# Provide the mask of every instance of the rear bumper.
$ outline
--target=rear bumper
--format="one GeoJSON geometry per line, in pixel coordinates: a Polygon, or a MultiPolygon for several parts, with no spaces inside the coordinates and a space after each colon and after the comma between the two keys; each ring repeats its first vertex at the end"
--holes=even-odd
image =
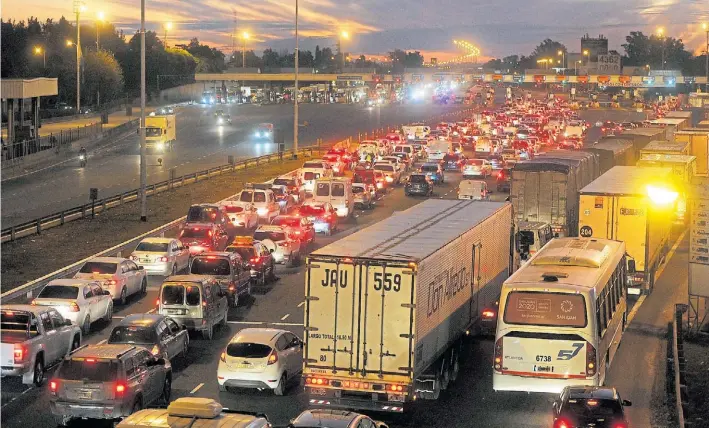
{"type": "Polygon", "coordinates": [[[139,266],[143,266],[145,271],[149,275],[159,275],[166,276],[171,274],[172,263],[168,262],[150,263],[142,263],[136,262],[139,266]]]}
{"type": "Polygon", "coordinates": [[[54,401],[50,401],[50,408],[53,415],[63,417],[94,419],[114,419],[130,415],[130,409],[124,409],[122,403],[109,403],[81,404],[72,402],[54,401]]]}
{"type": "MultiPolygon", "coordinates": [[[[327,407],[331,408],[363,410],[379,412],[399,413],[403,413],[407,404],[403,402],[392,402],[385,400],[380,400],[372,398],[338,397],[335,396],[335,390],[327,390],[326,395],[320,395],[312,394],[311,388],[306,388],[306,392],[308,399],[308,407],[313,408],[322,408],[327,407]]],[[[373,395],[386,397],[386,394],[373,393],[373,395]]]]}
{"type": "Polygon", "coordinates": [[[563,388],[570,385],[591,386],[597,385],[597,381],[593,378],[571,379],[556,379],[527,377],[523,376],[505,375],[493,372],[493,390],[497,392],[529,392],[542,393],[559,394],[563,388]]]}
{"type": "Polygon", "coordinates": [[[27,373],[31,370],[30,363],[29,362],[21,364],[6,365],[8,366],[3,365],[0,370],[0,377],[15,376],[22,376],[27,373]]]}
{"type": "Polygon", "coordinates": [[[200,331],[207,330],[208,325],[205,321],[203,324],[204,319],[200,318],[191,318],[181,317],[178,315],[168,315],[171,317],[179,324],[184,326],[188,330],[196,331],[200,331]]]}

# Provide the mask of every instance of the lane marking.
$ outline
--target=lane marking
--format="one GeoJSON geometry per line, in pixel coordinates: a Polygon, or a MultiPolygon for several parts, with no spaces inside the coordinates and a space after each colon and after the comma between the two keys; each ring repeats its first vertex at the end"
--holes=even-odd
{"type": "Polygon", "coordinates": [[[204,386],[204,383],[200,383],[200,384],[195,387],[195,388],[190,391],[190,394],[193,394],[197,392],[200,388],[204,386]]]}
{"type": "Polygon", "coordinates": [[[300,303],[296,306],[299,308],[302,307],[305,303],[304,301],[300,303]]]}
{"type": "MultiPolygon", "coordinates": [[[[656,277],[659,279],[664,271],[664,270],[669,263],[672,257],[688,231],[685,229],[674,244],[668,253],[664,264],[660,268],[656,274],[656,277]]],[[[630,325],[632,321],[636,315],[640,307],[645,300],[647,295],[643,293],[636,303],[628,316],[627,325],[630,325]]]]}
{"type": "Polygon", "coordinates": [[[112,316],[112,319],[116,319],[120,320],[125,318],[125,316],[112,316]]]}
{"type": "Polygon", "coordinates": [[[291,314],[288,314],[284,315],[281,319],[281,321],[285,321],[290,315],[291,314]]]}
{"type": "Polygon", "coordinates": [[[28,392],[35,389],[35,387],[33,386],[31,386],[24,390],[16,396],[11,399],[6,403],[0,407],[0,410],[3,409],[10,404],[28,392]]]}
{"type": "Polygon", "coordinates": [[[156,312],[156,309],[154,308],[150,310],[146,313],[151,314],[156,312]]]}
{"type": "Polygon", "coordinates": [[[98,345],[102,345],[106,343],[107,341],[107,339],[105,339],[101,340],[101,341],[96,344],[98,345]]]}

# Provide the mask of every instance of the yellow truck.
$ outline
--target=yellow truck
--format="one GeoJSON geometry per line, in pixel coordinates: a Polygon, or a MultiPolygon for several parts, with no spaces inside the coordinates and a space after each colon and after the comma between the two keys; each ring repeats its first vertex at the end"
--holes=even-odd
{"type": "MultiPolygon", "coordinates": [[[[436,400],[443,389],[453,389],[452,383],[459,374],[462,339],[480,328],[494,328],[497,310],[495,303],[504,281],[517,266],[512,208],[510,203],[430,199],[313,252],[307,259],[305,280],[304,349],[303,383],[310,406],[342,408],[401,413],[416,400],[436,400]]],[[[475,363],[490,364],[482,358],[475,363]]]]}
{"type": "Polygon", "coordinates": [[[176,116],[172,114],[165,115],[147,116],[145,121],[146,149],[151,152],[163,153],[171,149],[176,139],[176,116]]]}
{"type": "Polygon", "coordinates": [[[676,132],[674,137],[676,142],[689,142],[690,145],[689,154],[696,157],[696,174],[704,177],[709,176],[709,129],[692,128],[677,132],[676,132]]]}
{"type": "Polygon", "coordinates": [[[678,194],[676,182],[671,168],[616,166],[579,191],[579,237],[594,237],[624,241],[629,257],[627,270],[629,294],[651,293],[653,289],[656,271],[669,249],[668,243],[678,194]]]}
{"type": "Polygon", "coordinates": [[[637,163],[637,167],[654,167],[671,168],[678,187],[679,196],[677,200],[676,211],[676,218],[679,223],[686,223],[689,218],[687,215],[687,191],[692,181],[696,174],[696,157],[688,155],[656,154],[645,154],[637,163]]]}
{"type": "Polygon", "coordinates": [[[641,150],[640,151],[640,159],[645,155],[653,154],[682,155],[689,155],[689,142],[679,142],[657,141],[652,141],[641,150]]]}

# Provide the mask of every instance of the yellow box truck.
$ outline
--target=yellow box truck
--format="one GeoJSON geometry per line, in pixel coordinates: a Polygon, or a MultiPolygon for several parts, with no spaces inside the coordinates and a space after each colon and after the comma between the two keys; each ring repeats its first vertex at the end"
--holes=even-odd
{"type": "Polygon", "coordinates": [[[689,154],[696,157],[697,169],[696,174],[704,177],[709,176],[709,129],[692,128],[681,131],[675,133],[675,141],[680,142],[690,142],[690,147],[689,154]]]}
{"type": "Polygon", "coordinates": [[[650,293],[654,286],[656,271],[669,249],[668,244],[678,194],[672,169],[668,168],[621,166],[616,166],[582,189],[579,194],[579,237],[594,237],[624,241],[629,256],[628,269],[629,294],[650,293]]]}
{"type": "Polygon", "coordinates": [[[176,139],[176,116],[172,114],[164,115],[146,116],[145,121],[146,148],[152,152],[162,153],[171,149],[176,139]]]}
{"type": "Polygon", "coordinates": [[[641,150],[640,151],[640,159],[645,155],[652,154],[683,155],[689,155],[689,142],[684,142],[652,141],[641,150]]]}
{"type": "MultiPolygon", "coordinates": [[[[517,266],[512,208],[510,203],[430,199],[315,251],[307,259],[305,280],[304,353],[303,382],[311,406],[343,408],[400,413],[415,400],[438,398],[441,391],[447,389],[459,374],[461,342],[465,335],[483,324],[492,311],[498,311],[495,304],[504,281],[517,266]]],[[[478,364],[490,364],[482,358],[478,364]]]]}

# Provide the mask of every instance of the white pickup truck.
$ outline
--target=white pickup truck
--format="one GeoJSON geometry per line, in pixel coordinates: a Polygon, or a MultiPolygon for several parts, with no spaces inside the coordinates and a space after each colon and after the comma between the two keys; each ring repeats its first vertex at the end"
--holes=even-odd
{"type": "Polygon", "coordinates": [[[0,352],[1,376],[22,376],[23,385],[34,383],[38,387],[44,382],[46,369],[62,359],[67,353],[80,347],[82,337],[80,327],[66,320],[54,307],[26,305],[4,305],[0,313],[0,352]]]}

